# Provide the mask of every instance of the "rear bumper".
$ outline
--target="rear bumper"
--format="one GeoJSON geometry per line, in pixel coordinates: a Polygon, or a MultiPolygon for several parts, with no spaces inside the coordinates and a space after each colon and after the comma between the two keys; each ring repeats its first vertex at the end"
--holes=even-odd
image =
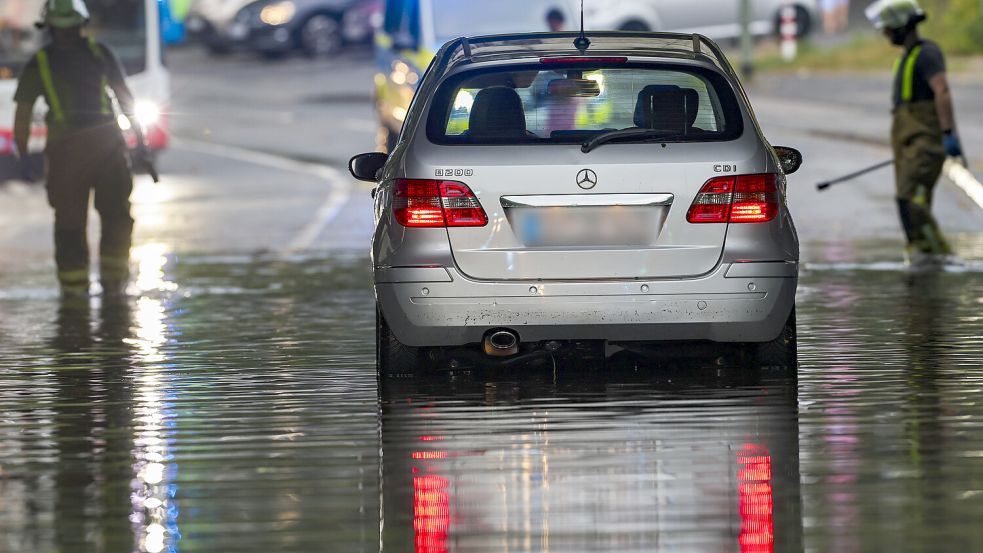
{"type": "Polygon", "coordinates": [[[412,346],[456,346],[479,342],[489,329],[505,327],[517,331],[523,341],[560,340],[656,341],[708,340],[718,342],[766,342],[778,337],[794,305],[798,266],[795,262],[725,264],[706,277],[679,281],[525,282],[484,282],[469,280],[452,268],[389,268],[376,270],[376,295],[388,324],[399,341],[412,346]]]}

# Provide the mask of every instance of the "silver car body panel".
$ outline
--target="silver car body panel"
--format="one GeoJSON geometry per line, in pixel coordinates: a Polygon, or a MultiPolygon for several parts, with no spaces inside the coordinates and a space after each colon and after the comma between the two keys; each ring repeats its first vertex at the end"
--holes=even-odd
{"type": "Polygon", "coordinates": [[[718,48],[702,36],[648,35],[660,40],[692,41],[696,55],[688,57],[670,52],[626,52],[630,62],[679,64],[718,72],[734,87],[745,130],[735,141],[650,144],[607,144],[585,155],[578,145],[436,145],[427,138],[426,123],[432,97],[440,83],[459,72],[539,61],[539,53],[462,61],[453,46],[445,46],[424,78],[406,118],[402,135],[382,172],[375,207],[377,225],[373,246],[377,300],[390,327],[399,341],[412,346],[456,346],[478,342],[490,328],[513,328],[524,342],[553,339],[651,340],[710,340],[722,342],[762,342],[776,338],[794,306],[799,250],[793,222],[783,200],[775,220],[754,224],[689,224],[685,215],[704,182],[721,175],[720,166],[730,166],[736,174],[777,173],[783,197],[785,181],[773,150],[763,136],[736,76],[718,48]],[[514,212],[524,208],[559,204],[579,207],[612,206],[661,209],[662,219],[653,218],[653,242],[644,247],[528,247],[520,237],[514,212]],[[472,189],[490,219],[487,226],[474,228],[405,228],[395,221],[392,209],[393,178],[433,179],[437,175],[453,175],[472,189]],[[591,190],[578,189],[577,174],[585,168],[595,172],[597,183],[591,190]]]}

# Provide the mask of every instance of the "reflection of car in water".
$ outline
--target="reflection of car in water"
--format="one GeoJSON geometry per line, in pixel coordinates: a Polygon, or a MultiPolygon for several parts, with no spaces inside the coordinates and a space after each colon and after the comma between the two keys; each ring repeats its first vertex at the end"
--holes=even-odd
{"type": "Polygon", "coordinates": [[[797,151],[772,147],[762,134],[736,75],[717,45],[702,36],[662,33],[597,32],[589,35],[593,45],[584,55],[574,48],[575,33],[502,35],[457,39],[443,47],[423,79],[394,153],[357,155],[351,166],[356,177],[378,183],[373,255],[378,313],[379,369],[384,373],[430,368],[457,360],[492,361],[556,351],[621,348],[638,350],[704,347],[715,356],[731,353],[756,365],[796,367],[794,302],[798,271],[798,239],[785,200],[786,174],[798,169],[797,151]]]}
{"type": "Polygon", "coordinates": [[[730,551],[748,553],[803,551],[795,380],[780,378],[755,382],[701,377],[688,368],[684,374],[667,374],[658,378],[639,377],[639,373],[558,371],[559,382],[547,373],[444,379],[390,379],[380,383],[382,551],[622,551],[629,552],[730,551]]]}
{"type": "MultiPolygon", "coordinates": [[[[128,76],[127,81],[137,102],[137,117],[146,129],[146,137],[151,150],[156,152],[167,148],[169,141],[169,124],[167,109],[170,96],[170,77],[163,63],[157,0],[143,0],[121,4],[113,0],[86,0],[92,18],[87,30],[89,34],[108,44],[120,59],[128,76]]],[[[44,43],[44,36],[34,28],[43,4],[42,0],[4,0],[0,12],[0,119],[0,160],[12,167],[13,151],[11,121],[14,110],[13,99],[19,73],[22,67],[44,43]]],[[[44,143],[43,113],[47,109],[40,101],[31,143],[32,153],[40,152],[44,143]]]]}
{"type": "Polygon", "coordinates": [[[313,57],[329,56],[337,53],[346,42],[358,42],[368,40],[372,33],[372,19],[380,7],[377,0],[197,0],[188,19],[189,32],[215,53],[221,53],[236,47],[244,48],[267,54],[276,54],[299,50],[313,57]]]}
{"type": "Polygon", "coordinates": [[[380,125],[380,147],[390,149],[395,144],[420,77],[428,66],[435,52],[447,41],[460,36],[477,36],[490,34],[547,31],[547,15],[553,10],[559,10],[569,23],[572,15],[563,0],[497,0],[493,2],[462,2],[458,0],[386,0],[382,27],[376,32],[377,72],[375,79],[375,95],[380,125]]]}
{"type": "MultiPolygon", "coordinates": [[[[586,0],[585,5],[585,22],[588,30],[666,31],[671,32],[699,33],[717,40],[737,37],[741,34],[740,15],[740,2],[736,0],[657,0],[586,0]]],[[[751,0],[752,13],[751,32],[755,35],[777,34],[780,23],[780,12],[783,7],[792,4],[796,10],[800,37],[808,33],[817,14],[816,0],[751,0]]]]}

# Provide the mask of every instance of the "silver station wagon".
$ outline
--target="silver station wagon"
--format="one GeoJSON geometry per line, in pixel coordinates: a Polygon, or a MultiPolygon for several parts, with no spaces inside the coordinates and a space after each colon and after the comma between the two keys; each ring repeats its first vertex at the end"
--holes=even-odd
{"type": "Polygon", "coordinates": [[[785,201],[786,177],[802,163],[795,149],[771,146],[762,134],[738,78],[719,48],[704,36],[660,33],[588,32],[589,45],[575,33],[505,35],[455,39],[442,47],[422,79],[392,154],[370,153],[353,157],[349,167],[354,177],[379,184],[374,192],[376,227],[372,251],[378,312],[378,363],[382,373],[487,363],[507,364],[532,357],[568,354],[578,359],[608,355],[621,350],[667,354],[706,347],[713,356],[732,355],[750,365],[795,367],[796,359],[794,302],[798,276],[799,242],[785,201]]]}

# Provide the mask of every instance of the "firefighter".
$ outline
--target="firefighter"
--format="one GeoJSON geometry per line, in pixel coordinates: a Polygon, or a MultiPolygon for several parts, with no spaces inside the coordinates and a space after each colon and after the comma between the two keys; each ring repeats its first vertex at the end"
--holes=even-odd
{"type": "Polygon", "coordinates": [[[82,33],[90,15],[83,0],[45,0],[40,27],[48,30],[51,40],[25,66],[20,76],[16,93],[15,138],[24,173],[30,181],[30,163],[27,156],[34,103],[43,96],[49,108],[46,116],[47,138],[45,157],[47,198],[55,213],[54,245],[58,279],[65,296],[87,296],[89,292],[89,252],[86,233],[90,195],[94,192],[94,205],[101,218],[100,279],[105,294],[120,294],[125,290],[129,275],[129,255],[133,222],[130,214],[131,172],[126,144],[115,115],[109,90],[114,94],[123,112],[129,119],[137,139],[137,156],[147,156],[141,130],[134,114],[134,101],[117,58],[108,47],[82,33]]]}
{"type": "Polygon", "coordinates": [[[919,36],[918,25],[926,20],[926,14],[915,0],[879,0],[867,8],[867,18],[895,45],[905,50],[895,64],[893,87],[893,115],[891,139],[895,160],[897,202],[901,221],[908,243],[906,253],[909,261],[942,261],[951,256],[952,251],[931,212],[933,190],[940,175],[946,156],[961,157],[963,153],[955,126],[952,95],[948,84],[944,57],[938,45],[919,36]]]}

